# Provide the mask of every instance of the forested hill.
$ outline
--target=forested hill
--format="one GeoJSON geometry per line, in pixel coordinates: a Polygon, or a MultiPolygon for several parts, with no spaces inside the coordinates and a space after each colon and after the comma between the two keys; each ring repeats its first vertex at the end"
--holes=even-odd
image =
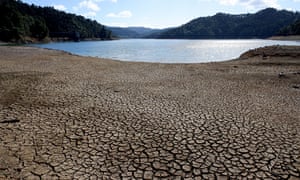
{"type": "Polygon", "coordinates": [[[201,17],[194,20],[186,24],[154,36],[154,38],[187,39],[232,39],[259,38],[266,38],[274,35],[278,33],[280,29],[291,24],[300,18],[300,14],[284,10],[279,11],[275,9],[271,8],[267,8],[254,14],[231,15],[229,14],[219,13],[213,16],[207,17],[201,17]]]}
{"type": "Polygon", "coordinates": [[[277,35],[285,36],[296,35],[300,35],[300,18],[299,20],[281,29],[277,35]]]}
{"type": "Polygon", "coordinates": [[[0,40],[4,41],[25,42],[27,41],[42,40],[49,37],[56,38],[60,38],[77,40],[89,38],[106,39],[111,39],[111,31],[106,30],[104,26],[96,22],[78,15],[66,13],[65,12],[56,10],[52,7],[41,7],[33,5],[29,5],[22,2],[18,0],[0,0],[0,40]]]}

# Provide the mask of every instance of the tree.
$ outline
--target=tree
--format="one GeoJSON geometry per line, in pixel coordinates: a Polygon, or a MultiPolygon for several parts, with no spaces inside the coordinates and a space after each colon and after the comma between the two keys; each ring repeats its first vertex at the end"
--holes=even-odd
{"type": "Polygon", "coordinates": [[[30,5],[20,2],[22,1],[8,0],[0,0],[0,40],[5,41],[23,41],[26,37],[35,38],[41,40],[49,36],[52,37],[62,37],[77,40],[81,38],[88,38],[111,39],[111,33],[102,25],[95,21],[92,21],[81,16],[78,16],[74,14],[65,13],[65,12],[56,10],[52,7],[39,7],[34,5],[30,5]]]}

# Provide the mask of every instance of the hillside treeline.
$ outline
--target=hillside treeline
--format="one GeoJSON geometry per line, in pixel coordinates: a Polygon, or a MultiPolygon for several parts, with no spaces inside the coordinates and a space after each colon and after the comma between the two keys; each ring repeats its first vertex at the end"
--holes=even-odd
{"type": "Polygon", "coordinates": [[[62,11],[57,10],[52,7],[41,7],[34,5],[29,5],[24,3],[19,0],[0,0],[0,40],[5,41],[23,42],[29,39],[42,40],[49,37],[52,38],[61,38],[63,37],[76,40],[84,39],[88,38],[107,39],[111,39],[111,31],[107,30],[104,26],[95,21],[74,14],[66,13],[62,11]]]}
{"type": "Polygon", "coordinates": [[[300,20],[296,21],[295,23],[293,23],[290,25],[283,28],[279,31],[278,35],[284,36],[295,35],[300,35],[300,20]]]}
{"type": "Polygon", "coordinates": [[[155,38],[186,39],[229,39],[231,38],[236,39],[259,38],[267,38],[277,34],[282,28],[289,25],[299,19],[300,19],[300,13],[283,10],[280,11],[272,8],[268,8],[253,14],[249,14],[233,15],[229,14],[219,13],[213,16],[206,17],[202,17],[195,19],[190,22],[179,27],[168,30],[155,36],[155,38]]]}

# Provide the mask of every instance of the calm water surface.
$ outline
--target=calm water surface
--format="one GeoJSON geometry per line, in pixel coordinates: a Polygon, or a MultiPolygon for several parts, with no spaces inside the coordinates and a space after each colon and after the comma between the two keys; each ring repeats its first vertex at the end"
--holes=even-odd
{"type": "Polygon", "coordinates": [[[250,49],[272,45],[300,45],[300,41],[284,41],[262,40],[171,40],[137,39],[124,39],[126,40],[104,41],[71,42],[59,43],[53,43],[33,45],[40,47],[67,51],[78,55],[98,57],[128,61],[156,62],[167,63],[189,63],[212,62],[228,60],[239,57],[242,53],[250,49]]]}

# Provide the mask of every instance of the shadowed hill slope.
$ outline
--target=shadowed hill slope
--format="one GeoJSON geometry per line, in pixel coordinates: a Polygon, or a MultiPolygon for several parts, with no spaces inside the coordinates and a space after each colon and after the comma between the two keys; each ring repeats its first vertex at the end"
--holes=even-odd
{"type": "Polygon", "coordinates": [[[78,15],[66,13],[65,12],[56,10],[52,7],[41,7],[33,5],[29,5],[21,2],[22,1],[6,0],[0,0],[0,40],[5,41],[13,41],[22,42],[27,41],[31,39],[40,40],[44,39],[48,37],[64,37],[76,40],[88,38],[111,39],[111,32],[107,30],[104,26],[95,21],[90,20],[78,15]]]}
{"type": "Polygon", "coordinates": [[[284,10],[279,11],[275,9],[269,8],[253,14],[230,15],[230,14],[219,13],[213,16],[207,17],[201,17],[191,21],[188,23],[181,26],[162,33],[155,36],[158,38],[175,39],[230,39],[261,38],[265,38],[270,37],[276,34],[281,28],[286,26],[294,22],[300,18],[300,14],[284,10]]]}

